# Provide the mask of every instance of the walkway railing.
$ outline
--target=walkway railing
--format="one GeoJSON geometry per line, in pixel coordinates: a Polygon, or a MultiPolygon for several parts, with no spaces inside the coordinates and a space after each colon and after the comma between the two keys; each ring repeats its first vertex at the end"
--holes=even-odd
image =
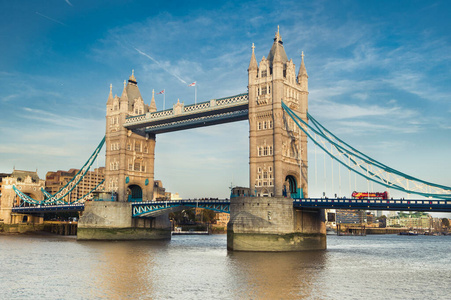
{"type": "Polygon", "coordinates": [[[295,199],[293,202],[293,206],[299,208],[313,208],[336,209],[351,209],[374,210],[411,211],[449,212],[451,212],[451,200],[431,200],[391,199],[352,199],[336,198],[332,199],[326,198],[310,198],[308,199],[295,199]]]}
{"type": "Polygon", "coordinates": [[[211,100],[186,106],[182,103],[175,104],[172,109],[135,116],[127,117],[123,127],[130,128],[140,128],[162,123],[177,117],[177,119],[185,119],[191,116],[212,114],[216,111],[222,112],[227,111],[236,107],[248,106],[248,94],[246,93],[241,94],[229,97],[211,100]]]}

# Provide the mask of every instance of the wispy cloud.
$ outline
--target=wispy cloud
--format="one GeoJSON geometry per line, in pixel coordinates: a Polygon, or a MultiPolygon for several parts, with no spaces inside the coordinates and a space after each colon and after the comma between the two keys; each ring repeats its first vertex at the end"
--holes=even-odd
{"type": "Polygon", "coordinates": [[[73,117],[62,114],[57,114],[46,111],[41,110],[28,107],[24,107],[23,109],[26,113],[21,116],[24,118],[31,119],[37,121],[51,124],[63,127],[70,127],[76,129],[86,128],[88,126],[96,124],[103,124],[103,120],[94,120],[81,117],[73,117]]]}
{"type": "Polygon", "coordinates": [[[179,76],[166,67],[158,61],[146,53],[136,48],[134,48],[137,52],[146,57],[150,59],[160,67],[171,75],[178,79],[178,80],[184,84],[186,84],[188,83],[179,76]]]}
{"type": "Polygon", "coordinates": [[[73,6],[73,5],[69,0],[65,0],[65,1],[68,5],[73,6]]]}
{"type": "Polygon", "coordinates": [[[36,11],[36,14],[49,20],[56,23],[61,24],[59,25],[67,26],[67,25],[57,20],[45,15],[41,13],[36,11]]]}

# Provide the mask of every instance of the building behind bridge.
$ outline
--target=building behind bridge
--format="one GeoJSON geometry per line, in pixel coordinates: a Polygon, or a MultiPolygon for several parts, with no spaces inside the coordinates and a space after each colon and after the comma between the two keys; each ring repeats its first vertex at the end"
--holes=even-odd
{"type": "Polygon", "coordinates": [[[43,223],[43,217],[24,214],[18,214],[12,213],[12,207],[23,205],[28,205],[27,203],[23,203],[19,196],[17,196],[12,186],[14,186],[25,195],[37,200],[43,200],[43,196],[41,189],[45,187],[45,181],[40,179],[37,173],[33,171],[13,170],[12,174],[2,174],[1,179],[0,212],[0,223],[9,224],[29,223],[38,224],[43,223]]]}
{"type": "MultiPolygon", "coordinates": [[[[92,171],[88,171],[82,180],[74,189],[70,194],[64,197],[64,201],[69,202],[73,202],[87,194],[99,185],[101,181],[105,179],[105,167],[99,167],[92,171]]],[[[79,172],[79,169],[71,169],[67,171],[59,170],[55,172],[51,171],[47,172],[46,176],[45,185],[45,190],[51,194],[55,194],[71,180],[73,179],[75,175],[79,172]]]]}

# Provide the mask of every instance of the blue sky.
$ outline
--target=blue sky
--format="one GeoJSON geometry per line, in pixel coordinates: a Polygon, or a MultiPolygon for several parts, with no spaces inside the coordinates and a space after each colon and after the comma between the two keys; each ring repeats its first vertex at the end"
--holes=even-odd
{"type": "MultiPolygon", "coordinates": [[[[0,7],[0,172],[10,172],[14,169],[36,170],[43,179],[46,172],[81,167],[105,133],[105,108],[111,82],[114,94],[121,94],[124,81],[134,69],[141,93],[146,103],[150,102],[152,91],[166,90],[166,108],[180,100],[187,104],[194,103],[194,90],[186,85],[196,80],[198,102],[247,92],[247,71],[253,42],[258,61],[269,53],[278,24],[287,55],[299,66],[301,50],[305,53],[305,61],[309,77],[309,112],[324,125],[356,148],[390,166],[422,179],[451,186],[451,67],[451,3],[444,1],[232,1],[220,5],[215,1],[157,1],[80,1],[76,0],[16,1],[2,1],[0,7]]],[[[166,134],[157,136],[155,175],[169,191],[179,192],[182,197],[228,197],[230,184],[248,186],[248,123],[243,122],[166,134]]],[[[341,188],[336,175],[333,188],[329,170],[323,175],[323,157],[319,153],[314,163],[313,145],[310,141],[310,196],[321,196],[325,181],[328,195],[339,192],[346,196],[350,193],[347,173],[342,175],[341,188]]],[[[157,107],[163,109],[163,96],[157,96],[157,107]]],[[[366,181],[358,188],[366,191],[366,181]]],[[[103,156],[98,165],[104,166],[103,156]]]]}

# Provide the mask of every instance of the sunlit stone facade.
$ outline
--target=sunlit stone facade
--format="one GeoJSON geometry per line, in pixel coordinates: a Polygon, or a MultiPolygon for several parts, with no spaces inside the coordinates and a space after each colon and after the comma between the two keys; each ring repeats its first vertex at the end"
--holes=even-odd
{"type": "Polygon", "coordinates": [[[139,200],[150,201],[154,199],[153,195],[154,181],[154,165],[155,135],[145,134],[141,135],[126,129],[123,125],[127,117],[140,115],[156,111],[156,105],[153,95],[150,105],[146,105],[141,96],[134,73],[133,72],[128,81],[124,83],[124,88],[120,97],[112,95],[112,87],[110,87],[110,92],[107,103],[106,120],[106,139],[105,144],[106,148],[105,175],[105,190],[116,193],[119,201],[139,200]]]}
{"type": "Polygon", "coordinates": [[[304,120],[308,120],[306,114],[308,106],[308,76],[305,67],[303,53],[299,71],[296,77],[295,65],[292,60],[288,60],[280,33],[276,32],[273,44],[267,58],[263,57],[258,65],[255,55],[253,46],[251,59],[248,70],[249,107],[250,163],[250,188],[255,196],[286,196],[291,194],[300,197],[307,197],[308,192],[307,171],[307,137],[294,123],[288,115],[283,111],[281,103],[282,101],[304,120]]]}

